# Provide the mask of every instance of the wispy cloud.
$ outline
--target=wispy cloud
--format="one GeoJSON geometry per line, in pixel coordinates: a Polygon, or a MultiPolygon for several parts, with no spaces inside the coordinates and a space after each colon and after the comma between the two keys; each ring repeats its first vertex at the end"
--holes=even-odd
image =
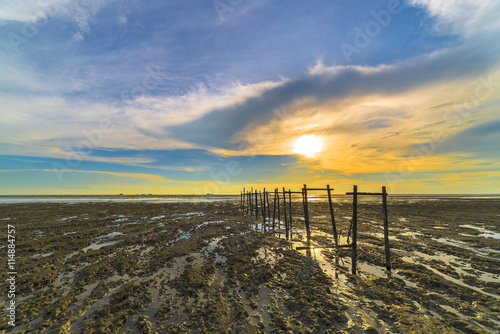
{"type": "Polygon", "coordinates": [[[227,149],[239,148],[238,137],[241,132],[252,127],[264,124],[276,117],[276,109],[287,108],[300,101],[309,99],[317,103],[339,100],[354,96],[360,97],[373,94],[392,96],[410,91],[424,86],[453,81],[470,80],[493,69],[497,66],[499,51],[497,46],[480,48],[473,52],[476,46],[467,45],[459,48],[438,52],[392,65],[375,67],[343,66],[327,67],[321,64],[310,70],[310,74],[287,82],[267,90],[257,97],[248,98],[245,102],[213,110],[196,120],[177,126],[167,128],[168,133],[177,138],[200,145],[206,145],[227,149]]]}
{"type": "Polygon", "coordinates": [[[495,31],[500,27],[498,19],[498,14],[500,11],[500,2],[493,0],[410,0],[409,4],[422,7],[426,9],[430,17],[436,20],[431,24],[435,32],[441,34],[461,34],[469,37],[476,36],[481,33],[495,31]]]}

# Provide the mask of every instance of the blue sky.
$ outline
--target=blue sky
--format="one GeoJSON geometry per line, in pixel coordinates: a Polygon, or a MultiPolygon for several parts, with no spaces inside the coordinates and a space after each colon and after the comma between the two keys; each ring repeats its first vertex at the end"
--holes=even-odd
{"type": "Polygon", "coordinates": [[[490,0],[320,1],[221,0],[211,1],[7,0],[0,3],[0,190],[5,194],[164,193],[237,193],[244,185],[258,187],[288,186],[295,189],[304,183],[323,185],[328,183],[343,192],[355,184],[373,189],[386,184],[393,193],[497,193],[500,185],[499,146],[500,128],[499,99],[499,2],[490,0]],[[318,153],[308,155],[296,147],[299,138],[314,135],[321,148],[318,153]]]}

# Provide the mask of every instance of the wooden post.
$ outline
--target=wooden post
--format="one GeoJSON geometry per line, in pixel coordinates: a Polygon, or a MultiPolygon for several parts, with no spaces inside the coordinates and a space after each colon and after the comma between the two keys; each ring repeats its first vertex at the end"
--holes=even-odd
{"type": "Polygon", "coordinates": [[[292,217],[292,202],[291,195],[291,191],[289,188],[289,212],[290,218],[289,222],[290,238],[291,239],[293,238],[293,234],[292,223],[293,222],[292,217]]]}
{"type": "Polygon", "coordinates": [[[303,196],[304,200],[304,215],[306,228],[307,238],[307,246],[311,247],[310,246],[310,236],[311,238],[310,231],[309,221],[308,208],[307,189],[307,187],[305,183],[304,186],[303,190],[304,194],[303,196]]]}
{"type": "MultiPolygon", "coordinates": [[[[277,205],[278,221],[278,228],[282,227],[281,226],[281,222],[280,211],[281,211],[280,206],[280,201],[279,190],[280,189],[276,188],[277,200],[277,205]]],[[[279,234],[280,238],[281,238],[281,233],[280,236],[279,234]]]]}
{"type": "Polygon", "coordinates": [[[268,230],[270,229],[269,226],[269,221],[271,217],[270,212],[269,195],[269,190],[266,194],[266,199],[264,200],[267,200],[267,214],[268,212],[267,217],[268,221],[267,226],[268,226],[268,230]]]}
{"type": "Polygon", "coordinates": [[[240,191],[240,211],[243,212],[243,191],[240,191]]]}
{"type": "Polygon", "coordinates": [[[250,217],[252,214],[252,210],[253,210],[250,192],[247,191],[247,197],[249,208],[247,211],[247,213],[250,217]]]}
{"type": "Polygon", "coordinates": [[[251,190],[249,194],[250,202],[251,209],[250,211],[250,215],[253,215],[254,208],[253,197],[253,187],[251,187],[251,190]]]}
{"type": "Polygon", "coordinates": [[[332,203],[331,192],[329,185],[327,185],[327,189],[328,195],[329,204],[331,216],[332,226],[333,230],[334,240],[336,246],[338,249],[338,238],[335,220],[334,216],[334,212],[332,203]]]}
{"type": "Polygon", "coordinates": [[[266,219],[266,208],[265,191],[265,187],[261,195],[262,213],[263,220],[262,229],[263,233],[265,231],[266,219]]]}
{"type": "Polygon", "coordinates": [[[255,190],[255,218],[258,219],[258,192],[259,191],[255,190]]]}
{"type": "Polygon", "coordinates": [[[353,275],[356,275],[357,259],[357,185],[353,185],[353,205],[352,226],[352,266],[351,271],[353,275]]]}
{"type": "Polygon", "coordinates": [[[288,224],[287,219],[286,202],[286,194],[285,187],[283,187],[283,192],[284,208],[284,212],[285,226],[285,230],[286,240],[290,239],[289,238],[288,224]]]}
{"type": "Polygon", "coordinates": [[[385,246],[386,266],[386,270],[390,273],[391,269],[390,256],[389,237],[388,226],[388,222],[387,201],[387,195],[386,188],[384,185],[382,188],[382,202],[383,208],[384,230],[384,242],[385,246]]]}
{"type": "Polygon", "coordinates": [[[273,218],[272,229],[274,233],[275,227],[276,210],[276,196],[277,192],[276,191],[276,187],[275,189],[273,203],[273,218]]]}

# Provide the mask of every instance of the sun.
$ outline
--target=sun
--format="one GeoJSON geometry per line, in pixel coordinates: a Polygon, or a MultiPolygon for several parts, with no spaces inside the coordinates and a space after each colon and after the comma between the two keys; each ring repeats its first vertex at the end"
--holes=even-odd
{"type": "Polygon", "coordinates": [[[303,135],[297,139],[294,144],[294,153],[296,153],[310,157],[317,153],[321,151],[322,145],[321,140],[315,135],[303,135]]]}

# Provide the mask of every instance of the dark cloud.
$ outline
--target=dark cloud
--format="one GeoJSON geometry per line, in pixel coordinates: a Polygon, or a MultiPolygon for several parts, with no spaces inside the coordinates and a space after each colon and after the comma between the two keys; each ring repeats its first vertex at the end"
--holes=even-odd
{"type": "Polygon", "coordinates": [[[488,155],[488,152],[496,151],[500,151],[500,120],[495,120],[497,121],[483,123],[479,125],[469,128],[451,137],[445,142],[437,145],[436,153],[449,153],[453,152],[468,153],[479,153],[488,155]]]}
{"type": "Polygon", "coordinates": [[[487,47],[479,41],[472,45],[464,46],[434,54],[420,57],[391,66],[387,66],[374,69],[364,69],[352,67],[341,68],[334,74],[306,75],[269,90],[258,97],[250,98],[243,103],[226,108],[215,110],[193,121],[176,126],[165,128],[169,135],[179,140],[185,141],[208,147],[215,147],[229,149],[240,149],[244,147],[235,141],[235,135],[248,127],[264,124],[274,117],[273,109],[286,107],[294,102],[304,98],[311,98],[320,103],[325,101],[369,94],[397,94],[426,85],[449,81],[469,79],[474,78],[498,63],[499,46],[492,46],[490,42],[487,47]]]}

